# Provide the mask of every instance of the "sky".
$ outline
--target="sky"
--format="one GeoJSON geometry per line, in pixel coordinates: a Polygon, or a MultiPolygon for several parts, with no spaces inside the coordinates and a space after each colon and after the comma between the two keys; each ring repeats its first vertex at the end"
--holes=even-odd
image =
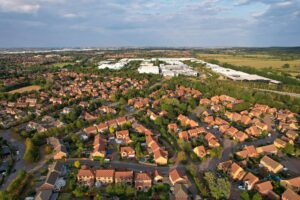
{"type": "Polygon", "coordinates": [[[0,48],[29,47],[147,47],[223,47],[241,46],[256,47],[281,46],[300,46],[300,0],[0,0],[0,48]]]}

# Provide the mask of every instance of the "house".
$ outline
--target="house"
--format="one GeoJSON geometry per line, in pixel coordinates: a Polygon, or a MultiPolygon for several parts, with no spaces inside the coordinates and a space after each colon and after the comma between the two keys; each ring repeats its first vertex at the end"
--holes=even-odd
{"type": "Polygon", "coordinates": [[[233,162],[230,168],[229,167],[229,172],[232,179],[237,180],[242,180],[246,173],[239,165],[233,162]]]}
{"type": "Polygon", "coordinates": [[[300,188],[300,176],[298,176],[298,177],[285,180],[280,180],[280,185],[286,188],[286,189],[290,189],[296,192],[299,192],[300,188]]]}
{"type": "Polygon", "coordinates": [[[97,134],[97,126],[96,126],[92,125],[94,126],[90,126],[88,127],[83,129],[84,132],[88,135],[93,135],[97,134]]]}
{"type": "Polygon", "coordinates": [[[244,184],[246,189],[248,190],[252,190],[257,182],[259,182],[259,178],[254,175],[250,172],[248,172],[243,179],[244,184]]]}
{"type": "Polygon", "coordinates": [[[291,139],[294,140],[296,140],[298,136],[298,133],[296,131],[292,130],[288,130],[286,133],[286,136],[291,139]]]}
{"type": "Polygon", "coordinates": [[[102,133],[108,130],[108,126],[105,122],[101,122],[103,123],[100,123],[97,125],[96,126],[98,132],[102,133]]]}
{"type": "Polygon", "coordinates": [[[241,131],[236,132],[233,136],[233,139],[238,141],[241,142],[246,141],[244,140],[248,139],[248,135],[245,133],[241,131]]]}
{"type": "Polygon", "coordinates": [[[159,170],[155,170],[154,173],[154,182],[157,183],[161,183],[163,180],[163,176],[157,171],[159,170]]]}
{"type": "Polygon", "coordinates": [[[133,181],[133,171],[116,171],[115,174],[115,183],[122,183],[131,185],[133,181]]]}
{"type": "Polygon", "coordinates": [[[51,190],[40,190],[42,191],[38,191],[35,197],[35,200],[48,200],[57,199],[52,197],[55,195],[53,195],[53,191],[51,190]]]}
{"type": "Polygon", "coordinates": [[[106,154],[106,147],[107,143],[105,139],[104,139],[102,135],[98,134],[94,137],[93,149],[93,153],[92,151],[91,156],[93,158],[105,158],[106,154]]]}
{"type": "Polygon", "coordinates": [[[164,150],[160,149],[157,150],[153,152],[154,156],[154,160],[156,164],[161,165],[166,165],[168,162],[168,152],[164,150]]]}
{"type": "Polygon", "coordinates": [[[171,123],[169,124],[168,125],[168,132],[177,132],[178,130],[178,125],[175,123],[171,123]]]}
{"type": "Polygon", "coordinates": [[[84,185],[91,186],[95,183],[94,182],[95,176],[93,171],[86,166],[85,165],[81,167],[81,170],[80,168],[77,175],[77,179],[79,183],[84,185]]]}
{"type": "Polygon", "coordinates": [[[270,172],[274,173],[278,173],[280,171],[284,168],[283,165],[282,165],[276,161],[267,156],[265,156],[260,160],[260,164],[264,167],[270,172]]]}
{"type": "Polygon", "coordinates": [[[232,164],[233,164],[233,161],[231,160],[227,160],[229,161],[222,162],[218,164],[217,169],[224,172],[224,173],[228,173],[230,169],[232,164]]]}
{"type": "Polygon", "coordinates": [[[178,137],[183,140],[188,141],[189,139],[189,135],[187,131],[183,131],[178,133],[178,137]]]}
{"type": "Polygon", "coordinates": [[[116,134],[116,140],[117,138],[116,142],[118,143],[121,143],[128,144],[132,142],[131,138],[130,140],[129,131],[127,130],[123,130],[121,131],[117,131],[116,134]]]}
{"type": "Polygon", "coordinates": [[[55,172],[59,174],[59,176],[63,176],[65,175],[67,171],[66,170],[66,166],[62,163],[64,162],[60,162],[57,161],[53,162],[53,163],[49,165],[48,170],[50,172],[55,172]]]}
{"type": "Polygon", "coordinates": [[[280,149],[281,148],[285,148],[287,144],[288,143],[279,138],[277,138],[276,140],[275,138],[274,144],[276,148],[280,149]]]}
{"type": "Polygon", "coordinates": [[[205,136],[206,141],[207,140],[209,147],[219,147],[220,145],[217,139],[213,134],[209,132],[209,134],[208,132],[205,136]]]}
{"type": "Polygon", "coordinates": [[[114,181],[114,176],[115,170],[111,169],[100,169],[98,170],[95,171],[96,184],[97,182],[100,183],[102,185],[112,184],[114,181]]]}
{"type": "Polygon", "coordinates": [[[180,122],[183,126],[190,126],[192,128],[199,126],[199,124],[195,121],[181,114],[177,117],[178,122],[179,120],[180,122]]]}
{"type": "Polygon", "coordinates": [[[198,146],[193,149],[194,153],[199,157],[201,158],[205,157],[207,153],[204,146],[202,145],[203,146],[198,146]]]}
{"type": "Polygon", "coordinates": [[[144,173],[136,173],[135,178],[135,187],[137,191],[147,191],[151,188],[152,184],[152,180],[150,176],[148,175],[150,174],[144,173]]]}
{"type": "Polygon", "coordinates": [[[263,196],[265,196],[269,194],[273,189],[273,187],[271,181],[264,181],[266,182],[262,182],[255,185],[255,188],[258,192],[260,194],[263,196]]]}
{"type": "Polygon", "coordinates": [[[249,125],[251,122],[251,118],[250,117],[246,115],[242,115],[241,119],[240,120],[241,123],[245,125],[249,125]]]}
{"type": "Polygon", "coordinates": [[[260,136],[262,132],[261,131],[258,127],[254,126],[252,126],[250,127],[245,130],[246,132],[247,133],[252,136],[256,137],[260,136]]]}
{"type": "Polygon", "coordinates": [[[59,173],[58,173],[54,171],[55,172],[49,172],[46,177],[45,182],[40,186],[38,190],[40,191],[43,190],[53,190],[51,191],[55,190],[57,180],[58,180],[60,176],[59,173]]]}
{"type": "Polygon", "coordinates": [[[298,194],[293,191],[289,189],[288,189],[282,194],[282,198],[280,199],[285,200],[300,200],[300,196],[298,194]]]}
{"type": "Polygon", "coordinates": [[[54,149],[54,153],[53,158],[56,160],[62,159],[68,157],[68,155],[65,145],[61,143],[59,139],[54,137],[51,137],[47,138],[47,143],[51,145],[53,148],[54,149]]]}
{"type": "Polygon", "coordinates": [[[169,172],[169,179],[171,183],[173,186],[178,183],[185,183],[187,182],[187,178],[183,173],[183,172],[178,170],[178,169],[175,168],[173,169],[169,172]]]}
{"type": "Polygon", "coordinates": [[[271,145],[267,145],[259,147],[256,148],[257,153],[262,154],[277,154],[278,152],[278,150],[274,144],[269,144],[271,145]]]}
{"type": "Polygon", "coordinates": [[[122,158],[134,158],[135,156],[135,151],[132,147],[128,146],[124,147],[121,147],[120,149],[120,153],[122,158]]]}
{"type": "Polygon", "coordinates": [[[235,153],[238,156],[244,159],[247,158],[253,157],[257,157],[259,155],[256,150],[256,148],[252,145],[250,146],[245,146],[243,150],[235,153]]]}
{"type": "Polygon", "coordinates": [[[179,200],[188,200],[190,199],[188,193],[188,189],[186,185],[184,184],[175,184],[174,187],[174,197],[170,199],[179,200]]]}

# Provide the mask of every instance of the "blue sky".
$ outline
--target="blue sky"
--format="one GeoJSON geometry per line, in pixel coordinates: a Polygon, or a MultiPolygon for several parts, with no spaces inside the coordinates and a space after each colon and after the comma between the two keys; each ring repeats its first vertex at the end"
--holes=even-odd
{"type": "Polygon", "coordinates": [[[184,46],[197,47],[244,46],[300,46],[300,0],[0,0],[0,47],[109,47],[132,46],[157,46],[180,47],[184,46]]]}

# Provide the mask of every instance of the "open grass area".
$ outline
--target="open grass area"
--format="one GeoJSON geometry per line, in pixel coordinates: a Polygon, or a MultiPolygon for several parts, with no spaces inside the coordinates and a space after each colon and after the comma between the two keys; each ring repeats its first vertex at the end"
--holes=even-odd
{"type": "Polygon", "coordinates": [[[221,63],[226,63],[238,66],[247,66],[261,69],[266,68],[271,68],[275,70],[282,71],[289,73],[293,76],[296,76],[300,74],[300,59],[290,60],[281,60],[281,59],[271,55],[263,54],[242,54],[238,55],[232,54],[197,54],[197,55],[199,59],[208,60],[217,60],[221,63]],[[286,64],[290,64],[288,68],[285,68],[282,66],[286,64]]]}
{"type": "Polygon", "coordinates": [[[17,93],[21,93],[29,91],[33,91],[34,90],[36,91],[41,89],[41,87],[37,85],[30,85],[32,86],[28,86],[24,87],[14,90],[8,92],[8,93],[13,94],[17,93]]]}
{"type": "Polygon", "coordinates": [[[67,65],[72,65],[75,63],[71,62],[63,62],[61,63],[56,63],[52,65],[55,67],[63,67],[67,65]]]}

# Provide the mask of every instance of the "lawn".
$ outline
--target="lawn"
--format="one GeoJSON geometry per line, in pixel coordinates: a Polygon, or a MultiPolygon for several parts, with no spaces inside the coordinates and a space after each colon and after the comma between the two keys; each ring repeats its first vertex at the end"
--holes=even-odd
{"type": "Polygon", "coordinates": [[[28,86],[24,87],[14,90],[8,92],[8,93],[13,94],[17,93],[21,93],[29,91],[33,91],[34,90],[36,91],[41,89],[41,87],[37,85],[30,85],[32,86],[28,86]]]}
{"type": "Polygon", "coordinates": [[[217,60],[221,63],[227,63],[232,64],[238,66],[246,66],[263,69],[264,68],[269,68],[271,67],[276,70],[287,72],[295,76],[299,74],[300,74],[300,59],[290,60],[282,60],[279,58],[270,55],[264,54],[242,54],[238,55],[230,54],[197,54],[197,55],[199,59],[208,60],[217,60]],[[287,68],[283,68],[282,66],[286,64],[287,64],[291,65],[287,68]]]}
{"type": "Polygon", "coordinates": [[[67,65],[72,65],[75,63],[71,62],[64,62],[60,63],[56,63],[52,65],[55,67],[57,67],[61,68],[67,65]]]}

